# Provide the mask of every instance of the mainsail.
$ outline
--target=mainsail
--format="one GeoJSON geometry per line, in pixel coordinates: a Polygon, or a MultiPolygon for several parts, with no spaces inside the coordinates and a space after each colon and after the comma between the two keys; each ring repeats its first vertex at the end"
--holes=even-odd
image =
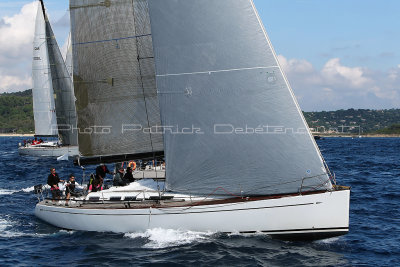
{"type": "Polygon", "coordinates": [[[251,0],[148,0],[149,5],[161,115],[163,126],[174,131],[164,131],[164,137],[168,188],[175,191],[208,194],[214,192],[218,194],[259,195],[321,190],[332,188],[324,163],[290,87],[277,61],[275,53],[253,3],[251,0]]]}
{"type": "Polygon", "coordinates": [[[72,81],[67,69],[55,37],[51,26],[44,9],[43,1],[41,0],[42,9],[46,27],[46,39],[48,55],[54,95],[59,137],[63,145],[77,145],[76,113],[75,106],[75,100],[72,81]]]}
{"type": "Polygon", "coordinates": [[[35,127],[35,135],[40,136],[57,136],[58,132],[57,127],[54,98],[53,96],[52,77],[49,68],[49,61],[47,47],[45,18],[40,4],[39,2],[36,19],[35,28],[35,32],[33,48],[33,59],[32,68],[33,88],[32,92],[33,96],[33,104],[35,127]]]}
{"type": "Polygon", "coordinates": [[[84,158],[98,158],[108,156],[114,159],[140,155],[159,155],[163,153],[163,142],[162,134],[156,132],[161,125],[155,78],[155,69],[147,1],[120,0],[116,1],[80,0],[71,0],[70,5],[74,68],[73,73],[79,133],[78,139],[80,152],[84,158]]]}

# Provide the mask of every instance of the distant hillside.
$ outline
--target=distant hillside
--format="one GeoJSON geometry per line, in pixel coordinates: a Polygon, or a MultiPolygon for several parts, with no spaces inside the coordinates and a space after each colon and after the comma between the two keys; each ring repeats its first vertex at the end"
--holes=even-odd
{"type": "MultiPolygon", "coordinates": [[[[381,110],[359,109],[350,109],[346,110],[331,111],[315,112],[304,112],[304,115],[309,125],[313,130],[321,132],[328,131],[334,132],[357,133],[378,133],[382,134],[387,133],[398,133],[398,129],[400,124],[400,109],[381,110]]],[[[22,92],[0,94],[0,133],[12,133],[13,131],[19,133],[30,133],[34,131],[33,109],[32,98],[32,90],[27,90],[22,92]]]]}
{"type": "Polygon", "coordinates": [[[386,128],[396,124],[400,124],[400,109],[379,110],[361,109],[350,109],[346,110],[342,110],[325,112],[304,112],[305,117],[310,127],[319,132],[328,131],[345,132],[358,133],[359,131],[362,133],[372,133],[378,130],[386,128]]]}
{"type": "Polygon", "coordinates": [[[376,133],[381,134],[400,134],[400,124],[397,124],[393,125],[389,127],[376,131],[376,133]]]}
{"type": "Polygon", "coordinates": [[[12,93],[6,93],[0,94],[0,133],[10,133],[14,132],[19,133],[29,133],[34,131],[33,109],[32,96],[32,90],[25,90],[27,91],[12,93]]]}

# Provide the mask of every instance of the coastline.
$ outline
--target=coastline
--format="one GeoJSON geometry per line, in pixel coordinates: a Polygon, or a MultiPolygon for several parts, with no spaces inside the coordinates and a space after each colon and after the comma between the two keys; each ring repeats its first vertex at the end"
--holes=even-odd
{"type": "MultiPolygon", "coordinates": [[[[313,133],[313,136],[320,136],[324,138],[334,137],[347,138],[357,138],[361,137],[362,138],[366,137],[371,138],[400,138],[400,134],[366,134],[360,135],[332,134],[325,134],[313,133]]],[[[34,137],[34,134],[20,134],[4,133],[0,133],[0,137],[34,137]]]]}
{"type": "Polygon", "coordinates": [[[34,134],[20,134],[4,133],[0,133],[0,137],[34,137],[34,134]]]}
{"type": "Polygon", "coordinates": [[[312,134],[315,136],[319,136],[325,138],[335,137],[338,138],[400,138],[400,134],[371,134],[355,135],[351,135],[341,134],[343,135],[337,134],[312,134]]]}

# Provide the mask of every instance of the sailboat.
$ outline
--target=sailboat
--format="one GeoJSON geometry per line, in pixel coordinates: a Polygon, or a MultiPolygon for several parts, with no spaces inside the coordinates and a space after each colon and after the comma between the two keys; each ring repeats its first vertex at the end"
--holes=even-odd
{"type": "Polygon", "coordinates": [[[45,11],[44,5],[42,1],[38,1],[38,9],[36,19],[33,52],[32,77],[33,77],[33,105],[35,125],[35,138],[50,137],[57,138],[56,141],[36,142],[21,144],[18,150],[21,155],[46,156],[54,156],[58,157],[64,155],[75,156],[79,155],[77,138],[75,100],[72,81],[69,75],[50,24],[45,11]]]}
{"type": "Polygon", "coordinates": [[[252,0],[148,0],[87,2],[82,0],[70,0],[74,68],[73,69],[79,133],[78,138],[80,155],[75,162],[81,166],[139,160],[166,160],[165,183],[160,182],[155,186],[144,186],[142,180],[123,187],[115,187],[74,199],[67,208],[60,200],[57,206],[48,198],[36,204],[35,215],[44,221],[61,228],[88,231],[134,232],[155,228],[205,231],[250,233],[261,232],[281,239],[319,239],[346,234],[349,229],[350,188],[337,184],[321,154],[303,116],[287,79],[279,64],[273,48],[252,0]]]}

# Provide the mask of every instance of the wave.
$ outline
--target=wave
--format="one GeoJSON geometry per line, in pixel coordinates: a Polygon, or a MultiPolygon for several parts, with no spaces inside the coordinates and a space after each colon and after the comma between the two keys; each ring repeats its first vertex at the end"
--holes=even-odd
{"type": "Polygon", "coordinates": [[[143,246],[146,248],[157,249],[171,247],[179,246],[196,242],[203,242],[209,240],[209,237],[216,233],[210,232],[199,232],[179,230],[166,229],[158,228],[153,228],[155,229],[150,229],[143,233],[128,233],[124,235],[124,237],[133,238],[143,238],[149,241],[143,246]]]}
{"type": "MultiPolygon", "coordinates": [[[[9,195],[20,192],[30,193],[34,191],[34,186],[29,187],[20,189],[13,190],[9,189],[1,189],[0,187],[0,195],[9,195]]],[[[46,188],[49,188],[49,186],[47,185],[43,186],[46,188]]]]}
{"type": "Polygon", "coordinates": [[[315,241],[316,243],[329,244],[337,243],[340,239],[340,237],[333,237],[331,238],[320,240],[315,241]]]}
{"type": "Polygon", "coordinates": [[[1,218],[0,219],[0,238],[6,238],[27,237],[44,237],[62,235],[68,234],[69,235],[75,233],[74,231],[60,230],[54,233],[43,234],[39,233],[32,233],[26,232],[16,231],[12,228],[17,224],[12,221],[7,219],[1,218]]]}
{"type": "Polygon", "coordinates": [[[9,238],[25,236],[32,236],[32,234],[25,234],[27,233],[13,231],[12,228],[14,224],[13,222],[6,219],[4,219],[0,218],[0,237],[3,238],[9,238]]]}

